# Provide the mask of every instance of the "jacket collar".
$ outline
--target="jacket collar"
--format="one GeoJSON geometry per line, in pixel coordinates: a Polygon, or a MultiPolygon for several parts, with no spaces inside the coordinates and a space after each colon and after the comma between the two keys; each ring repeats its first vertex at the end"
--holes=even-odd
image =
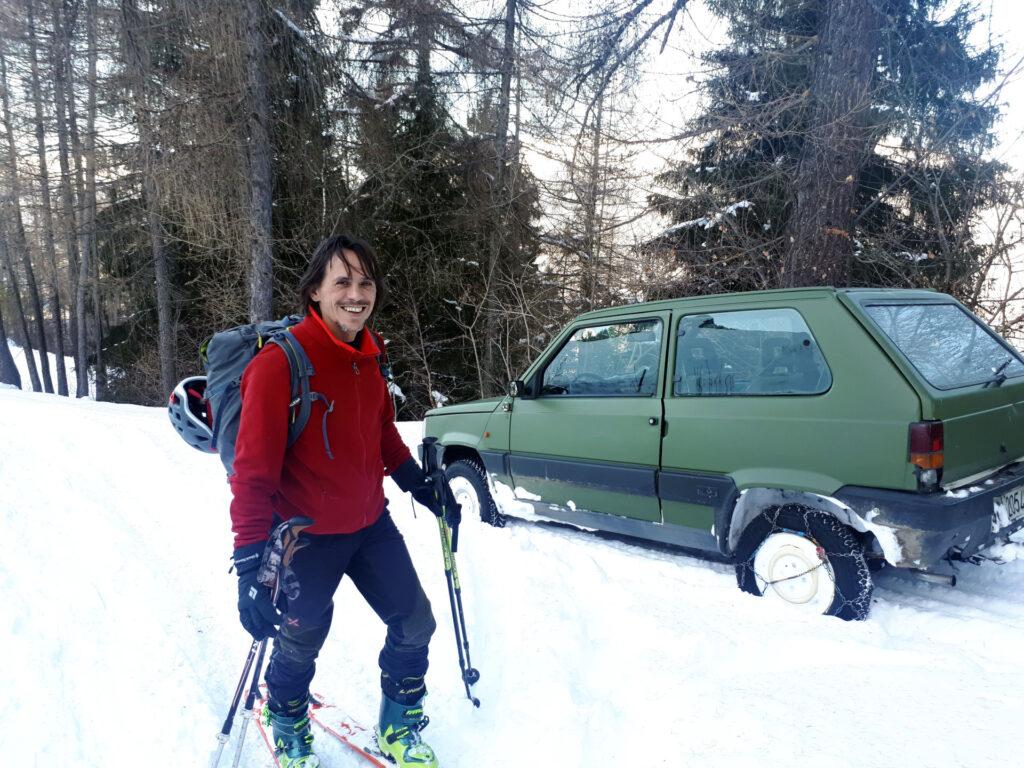
{"type": "Polygon", "coordinates": [[[308,324],[311,332],[321,344],[340,353],[347,358],[365,358],[374,357],[380,354],[380,350],[376,342],[374,334],[366,327],[360,337],[360,343],[358,348],[337,338],[330,330],[325,322],[315,310],[310,309],[303,324],[308,324]]]}

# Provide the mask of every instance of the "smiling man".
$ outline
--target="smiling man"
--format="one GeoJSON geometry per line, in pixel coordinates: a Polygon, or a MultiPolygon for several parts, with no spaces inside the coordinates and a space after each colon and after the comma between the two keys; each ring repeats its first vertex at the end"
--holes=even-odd
{"type": "Polygon", "coordinates": [[[290,368],[284,352],[277,344],[267,344],[246,369],[241,382],[242,408],[231,487],[234,496],[231,506],[241,624],[257,639],[276,635],[266,678],[268,692],[267,715],[282,768],[314,768],[320,764],[313,752],[308,709],[315,662],[331,627],[334,593],[346,574],[387,627],[379,659],[382,693],[378,732],[378,746],[400,766],[438,766],[432,749],[421,740],[428,644],[436,626],[430,604],[422,589],[402,537],[391,518],[381,482],[389,473],[399,486],[440,515],[422,471],[394,428],[392,406],[378,362],[384,342],[365,326],[384,297],[384,285],[370,245],[344,234],[320,242],[298,289],[307,316],[290,330],[305,350],[315,372],[309,384],[319,395],[306,428],[290,448],[287,443],[291,390],[290,368]],[[295,553],[291,566],[300,588],[297,598],[287,600],[280,615],[272,603],[270,591],[255,578],[263,550],[274,523],[300,515],[311,517],[315,524],[301,534],[304,546],[295,553]]]}

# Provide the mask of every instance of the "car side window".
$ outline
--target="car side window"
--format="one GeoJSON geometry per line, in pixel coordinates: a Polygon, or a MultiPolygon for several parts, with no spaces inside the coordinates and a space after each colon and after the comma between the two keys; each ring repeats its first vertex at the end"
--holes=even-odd
{"type": "Polygon", "coordinates": [[[707,313],[682,317],[678,323],[673,395],[682,396],[806,395],[824,393],[831,385],[831,373],[806,323],[796,310],[784,308],[707,313]]]}
{"type": "Polygon", "coordinates": [[[653,396],[656,390],[661,353],[662,323],[657,318],[637,321],[586,327],[577,329],[545,368],[540,391],[540,396],[653,396]]]}

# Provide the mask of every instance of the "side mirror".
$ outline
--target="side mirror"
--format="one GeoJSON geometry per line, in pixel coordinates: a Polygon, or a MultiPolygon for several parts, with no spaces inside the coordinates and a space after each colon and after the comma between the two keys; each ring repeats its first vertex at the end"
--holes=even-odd
{"type": "Polygon", "coordinates": [[[518,379],[510,382],[508,389],[508,395],[514,398],[518,397],[527,399],[531,397],[531,393],[527,384],[523,381],[518,379]]]}

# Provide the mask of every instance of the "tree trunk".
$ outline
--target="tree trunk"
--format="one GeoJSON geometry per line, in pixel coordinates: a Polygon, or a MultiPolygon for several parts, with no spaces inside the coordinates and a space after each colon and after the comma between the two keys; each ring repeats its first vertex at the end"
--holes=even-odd
{"type": "Polygon", "coordinates": [[[2,104],[8,149],[7,164],[9,173],[10,203],[13,214],[13,230],[11,241],[22,264],[32,304],[36,334],[36,348],[39,352],[42,371],[42,390],[38,389],[38,377],[35,360],[32,354],[31,344],[26,344],[26,358],[29,364],[29,369],[35,391],[53,392],[53,388],[48,360],[48,350],[45,332],[43,307],[28,248],[21,209],[21,189],[16,157],[17,147],[14,136],[9,94],[7,87],[6,61],[0,52],[0,100],[2,104]]]}
{"type": "Polygon", "coordinates": [[[269,319],[273,312],[272,213],[272,152],[269,130],[270,112],[266,62],[266,40],[263,31],[264,6],[262,0],[244,0],[244,20],[247,58],[248,152],[250,180],[249,230],[250,234],[250,321],[255,322],[269,319]]]}
{"type": "MultiPolygon", "coordinates": [[[[96,134],[97,92],[97,0],[87,0],[88,91],[86,135],[84,149],[86,172],[85,186],[86,194],[86,215],[85,230],[89,243],[83,251],[83,262],[92,264],[92,291],[95,337],[95,398],[100,401],[106,397],[106,375],[102,352],[103,337],[101,319],[102,310],[99,291],[99,269],[97,249],[96,216],[97,211],[95,138],[96,134]]],[[[80,281],[80,291],[85,281],[80,281]]]]}
{"type": "MultiPolygon", "coordinates": [[[[86,287],[90,272],[90,238],[92,222],[90,222],[90,206],[86,187],[84,167],[87,163],[78,125],[77,107],[75,98],[76,88],[70,43],[66,48],[66,76],[69,128],[75,168],[76,207],[80,217],[78,231],[79,266],[76,286],[74,315],[78,332],[76,336],[76,357],[81,363],[77,369],[76,397],[85,397],[89,395],[88,358],[88,330],[86,318],[86,287]]],[[[95,83],[91,78],[88,86],[90,99],[95,107],[95,83]]],[[[74,36],[69,19],[65,35],[67,40],[72,40],[74,36]]],[[[88,42],[90,62],[94,59],[93,39],[88,42]]],[[[90,0],[90,8],[95,1],[90,0]]]]}
{"type": "Polygon", "coordinates": [[[59,292],[57,263],[54,233],[53,211],[45,141],[45,135],[39,67],[38,40],[35,24],[35,0],[28,0],[28,25],[31,71],[31,90],[35,116],[35,130],[39,167],[40,190],[42,199],[42,226],[45,252],[50,266],[51,292],[51,310],[53,318],[55,335],[55,366],[57,373],[57,394],[65,396],[69,394],[64,349],[62,311],[59,292]]]}
{"type": "Polygon", "coordinates": [[[602,228],[598,212],[598,187],[600,180],[600,157],[601,151],[605,96],[605,89],[600,89],[594,108],[594,120],[584,204],[584,242],[588,264],[586,266],[587,271],[584,284],[587,288],[586,292],[589,302],[589,307],[593,308],[597,303],[597,291],[599,282],[601,251],[600,237],[602,228]]]}
{"type": "MultiPolygon", "coordinates": [[[[485,273],[487,277],[485,298],[482,309],[485,314],[483,349],[484,382],[502,385],[497,356],[499,344],[501,310],[496,294],[501,259],[506,233],[510,230],[505,225],[505,214],[510,201],[507,192],[508,181],[507,174],[509,162],[508,143],[511,87],[514,64],[517,0],[506,0],[503,48],[500,64],[500,83],[495,135],[496,165],[494,192],[491,197],[491,241],[489,258],[485,273]]],[[[486,397],[489,393],[481,386],[480,397],[486,397]]]]}
{"type": "MultiPolygon", "coordinates": [[[[9,347],[6,327],[4,323],[3,310],[2,304],[0,306],[0,384],[14,385],[20,390],[22,385],[20,374],[15,363],[9,347]]],[[[31,354],[31,350],[27,350],[25,354],[31,354]]]]}
{"type": "Polygon", "coordinates": [[[803,146],[796,176],[796,199],[786,230],[787,251],[782,279],[785,286],[842,285],[849,281],[853,250],[852,244],[855,194],[860,171],[870,150],[868,124],[871,87],[880,35],[880,17],[873,4],[862,0],[827,0],[821,23],[811,86],[811,122],[803,146]]]}
{"type": "Polygon", "coordinates": [[[498,169],[499,190],[503,185],[509,160],[508,145],[512,77],[515,68],[516,16],[518,0],[506,0],[506,11],[503,46],[501,61],[501,74],[496,131],[496,146],[499,164],[498,169]]]}
{"type": "MultiPolygon", "coordinates": [[[[51,49],[51,64],[56,112],[56,123],[58,139],[58,155],[61,174],[59,184],[68,273],[69,293],[77,304],[79,274],[78,223],[76,219],[76,209],[72,186],[68,117],[69,103],[67,83],[70,36],[63,13],[63,0],[51,0],[53,27],[53,39],[51,49]]],[[[84,328],[79,327],[77,311],[72,311],[69,322],[71,343],[76,375],[76,397],[87,396],[87,384],[83,392],[82,381],[86,368],[84,360],[79,357],[80,344],[79,337],[84,328]]]]}
{"type": "Polygon", "coordinates": [[[136,0],[122,0],[122,8],[128,65],[132,87],[142,169],[144,203],[146,207],[150,241],[154,267],[158,317],[158,349],[160,361],[162,390],[169,393],[175,385],[174,362],[175,357],[170,282],[160,212],[160,200],[155,169],[149,95],[146,80],[148,56],[136,0]]]}
{"type": "Polygon", "coordinates": [[[2,264],[7,270],[17,313],[17,317],[24,342],[23,346],[26,363],[33,391],[40,392],[42,388],[30,340],[28,325],[24,311],[19,284],[10,253],[9,244],[11,240],[2,209],[0,209],[0,255],[2,255],[2,264]]]}

